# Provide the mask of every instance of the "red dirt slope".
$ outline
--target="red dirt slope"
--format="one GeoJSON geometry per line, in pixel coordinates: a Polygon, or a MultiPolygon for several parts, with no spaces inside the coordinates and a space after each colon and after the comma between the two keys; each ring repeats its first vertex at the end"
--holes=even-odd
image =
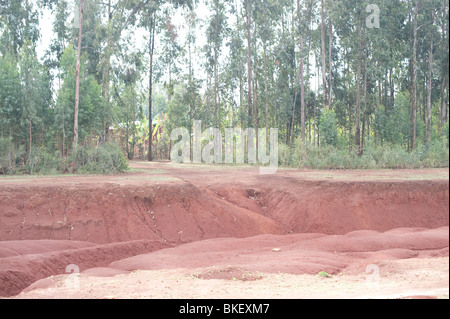
{"type": "Polygon", "coordinates": [[[275,175],[259,175],[254,168],[177,166],[160,163],[133,163],[133,171],[124,175],[105,177],[54,177],[0,178],[0,296],[13,296],[40,279],[55,275],[66,274],[66,266],[76,264],[82,272],[107,276],[137,269],[171,269],[234,265],[250,271],[285,272],[296,274],[312,274],[318,271],[326,271],[330,273],[361,271],[367,263],[387,259],[397,259],[448,256],[449,198],[449,178],[433,178],[449,170],[350,172],[326,172],[308,172],[293,170],[281,170],[275,175]],[[422,177],[410,181],[410,174],[422,177]]]}

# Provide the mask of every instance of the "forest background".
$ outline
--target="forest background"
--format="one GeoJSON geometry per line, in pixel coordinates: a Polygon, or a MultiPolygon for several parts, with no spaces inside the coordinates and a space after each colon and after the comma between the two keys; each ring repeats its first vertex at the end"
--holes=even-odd
{"type": "Polygon", "coordinates": [[[168,159],[171,147],[170,132],[179,126],[191,129],[195,120],[202,121],[203,128],[279,128],[279,164],[291,167],[325,169],[355,169],[449,167],[449,128],[448,124],[449,86],[449,32],[447,0],[226,0],[0,0],[0,174],[35,173],[116,173],[127,169],[127,159],[142,158],[149,160],[168,159]]]}

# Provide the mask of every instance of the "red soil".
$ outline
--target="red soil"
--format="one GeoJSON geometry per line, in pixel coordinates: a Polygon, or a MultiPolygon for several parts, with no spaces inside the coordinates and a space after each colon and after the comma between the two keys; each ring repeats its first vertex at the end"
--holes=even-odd
{"type": "MultiPolygon", "coordinates": [[[[314,275],[321,271],[334,275],[341,273],[356,274],[363,272],[368,264],[389,260],[448,257],[449,237],[449,178],[435,178],[436,174],[448,174],[448,170],[352,172],[330,173],[325,177],[314,178],[314,172],[280,171],[274,175],[259,175],[255,169],[225,167],[221,169],[167,164],[133,163],[134,171],[125,175],[106,177],[50,177],[0,180],[0,296],[13,297],[38,280],[66,273],[66,267],[75,263],[83,274],[91,276],[112,276],[136,270],[189,269],[203,268],[202,278],[230,279],[237,276],[235,269],[243,269],[248,272],[303,274],[314,275]],[[212,266],[225,268],[230,265],[234,271],[212,274],[205,269],[212,266]],[[412,174],[420,175],[422,180],[405,181],[412,174]]],[[[30,287],[27,291],[49,286],[41,282],[30,287]]]]}

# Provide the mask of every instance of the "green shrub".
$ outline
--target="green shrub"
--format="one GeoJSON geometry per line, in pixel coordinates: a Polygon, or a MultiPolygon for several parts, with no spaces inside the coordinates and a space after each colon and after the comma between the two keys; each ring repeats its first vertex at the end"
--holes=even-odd
{"type": "Polygon", "coordinates": [[[449,149],[447,146],[447,142],[445,136],[441,139],[436,139],[424,144],[420,144],[412,153],[415,157],[419,157],[421,162],[422,166],[427,167],[436,167],[434,168],[443,167],[449,167],[449,149]]]}
{"type": "Polygon", "coordinates": [[[64,172],[64,159],[60,157],[59,151],[50,152],[44,148],[39,148],[33,147],[30,154],[28,154],[27,160],[24,167],[25,173],[30,174],[55,174],[64,172]]]}
{"type": "Polygon", "coordinates": [[[290,166],[291,164],[290,158],[291,154],[291,151],[288,145],[284,144],[280,144],[279,147],[279,152],[278,156],[279,160],[279,165],[284,166],[290,166]]]}
{"type": "Polygon", "coordinates": [[[321,135],[321,140],[322,144],[337,146],[338,142],[338,133],[336,113],[332,110],[326,110],[323,115],[320,121],[319,127],[321,135]]]}
{"type": "Polygon", "coordinates": [[[11,174],[15,173],[17,161],[22,157],[23,153],[23,147],[19,147],[18,149],[15,149],[12,138],[0,138],[0,174],[11,174]]]}
{"type": "Polygon", "coordinates": [[[94,148],[86,146],[78,148],[74,163],[75,163],[74,171],[83,174],[95,174],[112,175],[127,171],[128,167],[127,161],[120,148],[116,143],[106,143],[94,148]]]}
{"type": "Polygon", "coordinates": [[[280,165],[298,168],[319,169],[401,169],[449,167],[449,149],[447,146],[447,141],[444,136],[442,139],[436,139],[429,143],[422,144],[418,144],[414,151],[408,152],[404,146],[387,143],[383,145],[375,143],[371,141],[365,145],[363,155],[359,156],[357,152],[350,151],[345,147],[337,147],[327,144],[320,146],[312,145],[308,143],[304,144],[299,140],[296,140],[292,148],[282,143],[279,147],[279,161],[280,165]]]}
{"type": "Polygon", "coordinates": [[[446,122],[446,123],[443,129],[443,135],[446,139],[446,144],[448,148],[449,146],[450,137],[449,134],[449,122],[446,122]]]}

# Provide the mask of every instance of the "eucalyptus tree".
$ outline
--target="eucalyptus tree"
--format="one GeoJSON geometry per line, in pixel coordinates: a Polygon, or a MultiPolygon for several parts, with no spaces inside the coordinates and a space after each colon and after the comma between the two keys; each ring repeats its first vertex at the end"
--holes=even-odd
{"type": "Polygon", "coordinates": [[[34,47],[30,41],[25,41],[19,52],[19,71],[22,97],[21,102],[21,125],[23,128],[27,127],[28,135],[28,146],[29,156],[31,156],[33,141],[33,128],[35,127],[42,132],[46,129],[43,125],[45,119],[46,109],[50,107],[51,103],[50,82],[48,77],[48,73],[44,66],[39,63],[34,47]]]}
{"type": "Polygon", "coordinates": [[[0,38],[0,52],[4,55],[8,50],[12,55],[17,55],[21,47],[24,45],[25,41],[29,41],[35,46],[40,36],[39,27],[39,15],[31,0],[3,0],[0,13],[0,29],[1,33],[0,38]]]}
{"type": "Polygon", "coordinates": [[[436,52],[437,56],[436,58],[439,60],[439,65],[441,66],[440,79],[441,87],[440,96],[439,125],[440,123],[439,129],[442,130],[445,126],[445,124],[448,120],[448,113],[449,91],[449,50],[448,46],[449,40],[449,19],[448,0],[442,0],[442,4],[438,15],[441,28],[438,47],[436,52]]]}
{"type": "Polygon", "coordinates": [[[125,134],[125,147],[127,155],[130,160],[134,158],[134,149],[137,142],[137,130],[138,124],[143,118],[143,108],[145,101],[143,92],[144,88],[139,85],[142,81],[143,75],[143,55],[140,51],[134,52],[131,50],[120,50],[124,53],[121,55],[120,68],[114,68],[115,72],[114,87],[114,96],[118,106],[118,119],[123,127],[125,134]]]}
{"type": "Polygon", "coordinates": [[[271,104],[270,94],[272,82],[274,82],[269,79],[272,78],[274,68],[273,66],[274,62],[272,58],[271,49],[274,45],[275,39],[275,29],[281,13],[279,2],[268,0],[260,3],[258,7],[257,24],[258,22],[258,36],[262,44],[263,63],[264,75],[264,86],[265,108],[265,125],[267,135],[269,130],[270,106],[271,104]]]}
{"type": "MultiPolygon", "coordinates": [[[[75,111],[73,107],[75,102],[76,90],[76,84],[77,50],[70,44],[64,52],[60,61],[61,69],[61,86],[57,92],[54,124],[63,135],[61,141],[60,149],[64,157],[69,155],[69,150],[74,150],[74,135],[75,111]]],[[[93,75],[87,74],[88,64],[86,57],[82,56],[80,62],[79,94],[80,98],[79,102],[78,125],[79,143],[84,144],[89,136],[98,136],[102,133],[104,112],[101,86],[97,81],[93,75]]]]}
{"type": "Polygon", "coordinates": [[[207,44],[208,44],[207,57],[210,66],[212,67],[214,75],[214,117],[215,127],[220,127],[220,117],[221,119],[219,100],[219,61],[222,47],[227,29],[225,1],[211,0],[209,4],[212,15],[209,20],[206,32],[207,44]]]}
{"type": "Polygon", "coordinates": [[[165,65],[168,72],[169,81],[165,86],[167,90],[169,101],[173,95],[172,72],[177,73],[178,70],[175,64],[181,50],[180,46],[176,41],[177,35],[175,27],[172,23],[170,15],[171,10],[175,10],[181,7],[187,8],[193,11],[196,0],[175,0],[171,2],[172,9],[166,7],[165,13],[162,9],[163,1],[159,0],[143,0],[141,1],[133,1],[132,5],[126,8],[132,7],[131,12],[122,24],[120,31],[129,26],[129,24],[136,20],[136,16],[140,16],[139,25],[147,30],[149,35],[148,49],[149,57],[149,115],[149,145],[148,160],[152,161],[152,138],[153,117],[152,110],[154,71],[154,66],[155,62],[154,55],[156,49],[155,44],[156,33],[163,32],[160,51],[164,53],[160,63],[165,65]]]}
{"type": "MultiPolygon", "coordinates": [[[[365,14],[366,2],[356,4],[350,0],[342,0],[334,4],[334,7],[337,12],[334,16],[335,26],[335,30],[341,45],[346,50],[345,54],[350,61],[346,67],[348,73],[352,67],[356,76],[355,83],[356,88],[355,109],[354,113],[355,117],[354,128],[354,140],[353,144],[360,154],[362,154],[361,133],[361,106],[362,80],[362,65],[364,56],[365,36],[366,31],[365,24],[366,19],[365,14]]],[[[350,106],[353,101],[348,101],[350,106]]],[[[350,119],[351,112],[348,115],[350,119]]]]}
{"type": "Polygon", "coordinates": [[[17,139],[18,134],[20,134],[20,122],[21,92],[21,86],[18,66],[15,58],[10,53],[0,57],[0,138],[8,137],[17,139]]]}

